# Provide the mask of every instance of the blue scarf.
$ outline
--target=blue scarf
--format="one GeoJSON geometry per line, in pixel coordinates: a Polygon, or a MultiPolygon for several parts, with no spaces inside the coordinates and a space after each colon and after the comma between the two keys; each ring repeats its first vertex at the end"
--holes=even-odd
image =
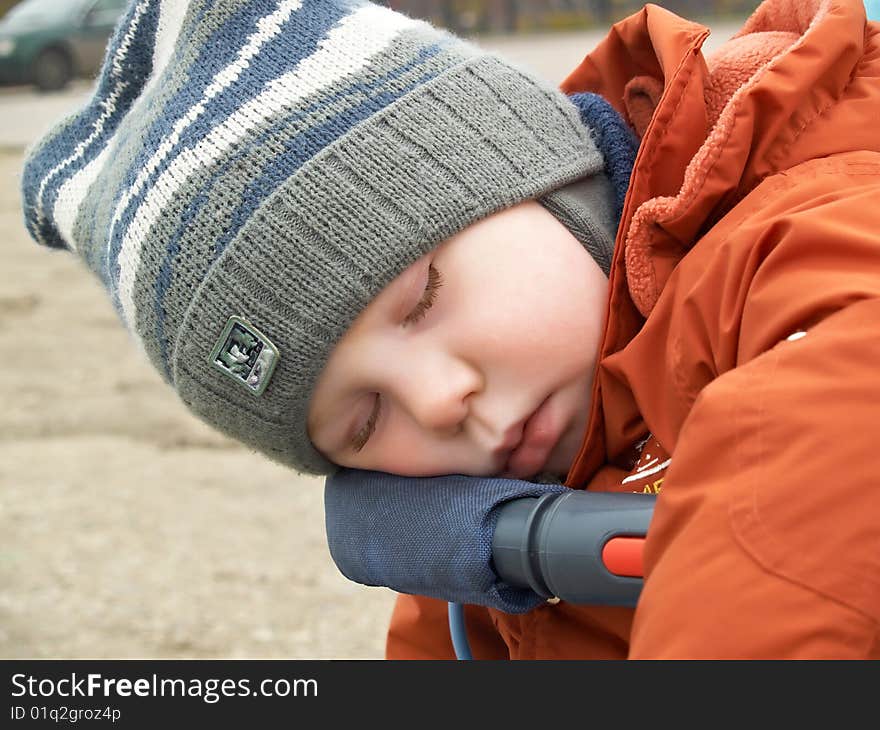
{"type": "Polygon", "coordinates": [[[620,114],[602,97],[596,94],[587,92],[579,92],[569,95],[569,99],[577,106],[582,120],[594,133],[594,141],[605,157],[605,172],[614,187],[616,207],[615,217],[619,226],[625,198],[639,145],[639,140],[620,114]]]}

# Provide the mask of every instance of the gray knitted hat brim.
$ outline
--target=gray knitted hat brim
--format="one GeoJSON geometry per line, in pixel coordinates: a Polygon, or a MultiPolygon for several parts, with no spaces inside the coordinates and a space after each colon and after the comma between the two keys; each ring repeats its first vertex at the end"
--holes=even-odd
{"type": "Polygon", "coordinates": [[[617,222],[614,217],[615,201],[614,187],[605,173],[597,173],[564,186],[538,199],[539,203],[555,216],[584,246],[591,255],[605,275],[609,276],[617,227],[617,222]]]}
{"type": "Polygon", "coordinates": [[[537,79],[494,56],[484,55],[460,64],[377,113],[313,157],[265,201],[213,266],[195,293],[180,328],[174,355],[174,384],[181,396],[197,414],[241,441],[300,471],[325,475],[336,468],[314,448],[305,429],[309,401],[315,383],[333,347],[367,304],[407,266],[448,238],[484,216],[602,171],[603,159],[570,102],[537,79]],[[279,350],[280,360],[268,386],[259,399],[212,367],[208,355],[231,315],[242,317],[264,332],[279,350]]]}

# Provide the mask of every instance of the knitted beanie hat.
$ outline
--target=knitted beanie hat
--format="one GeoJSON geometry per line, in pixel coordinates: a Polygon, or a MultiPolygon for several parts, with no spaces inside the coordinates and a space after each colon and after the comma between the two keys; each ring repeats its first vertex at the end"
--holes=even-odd
{"type": "Polygon", "coordinates": [[[313,386],[332,349],[364,307],[409,264],[477,220],[525,200],[538,198],[584,240],[615,235],[607,210],[612,195],[599,150],[571,100],[532,73],[428,23],[363,0],[132,0],[111,39],[92,99],[29,150],[22,180],[27,231],[42,245],[74,251],[101,280],[122,319],[149,359],[195,414],[228,435],[301,472],[326,475],[336,469],[312,446],[305,427],[313,386]]]}

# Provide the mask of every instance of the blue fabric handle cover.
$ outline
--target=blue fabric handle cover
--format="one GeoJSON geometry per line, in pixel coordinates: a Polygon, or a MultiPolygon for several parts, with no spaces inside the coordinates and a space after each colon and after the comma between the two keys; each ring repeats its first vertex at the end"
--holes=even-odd
{"type": "Polygon", "coordinates": [[[546,600],[530,589],[511,587],[500,581],[492,566],[492,540],[498,516],[498,506],[512,499],[568,490],[564,486],[505,479],[454,475],[435,477],[402,477],[381,472],[342,468],[325,481],[325,509],[326,531],[331,556],[342,574],[354,582],[370,586],[384,586],[399,592],[427,596],[455,603],[484,605],[510,613],[525,613],[546,600]]]}

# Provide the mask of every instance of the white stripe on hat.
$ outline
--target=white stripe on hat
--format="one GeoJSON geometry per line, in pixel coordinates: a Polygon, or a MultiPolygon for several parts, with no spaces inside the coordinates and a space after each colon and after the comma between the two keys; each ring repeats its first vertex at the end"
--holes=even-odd
{"type": "MultiPolygon", "coordinates": [[[[257,30],[249,35],[233,61],[215,75],[213,80],[203,91],[201,99],[188,109],[186,115],[176,121],[171,131],[158,145],[156,150],[138,174],[134,182],[122,196],[117,205],[110,223],[108,240],[112,241],[117,224],[133,198],[138,195],[146,182],[157,168],[174,148],[185,130],[202,115],[208,102],[233,83],[265,44],[278,34],[293,12],[301,8],[303,0],[284,0],[273,13],[259,19],[256,24],[257,30]]],[[[114,262],[110,261],[108,265],[112,267],[114,262]]]]}
{"type": "Polygon", "coordinates": [[[407,28],[425,25],[424,21],[413,19],[384,7],[371,4],[358,9],[331,30],[312,55],[302,60],[294,70],[267,84],[263,92],[240,108],[215,128],[193,148],[183,149],[156,180],[144,198],[124,236],[119,256],[120,273],[118,295],[125,320],[134,331],[137,311],[133,295],[135,280],[143,242],[152,225],[159,219],[165,206],[194,171],[211,165],[231,146],[264,121],[280,113],[299,99],[329,86],[366,65],[371,57],[386,49],[398,34],[407,28]]]}
{"type": "MultiPolygon", "coordinates": [[[[94,127],[90,135],[76,146],[72,154],[54,166],[42,180],[35,201],[36,225],[34,229],[40,244],[46,244],[40,231],[45,218],[45,213],[43,209],[43,195],[48,184],[58,173],[81,157],[90,144],[102,133],[105,121],[115,112],[117,98],[124,88],[125,84],[119,77],[121,71],[120,60],[124,57],[137,30],[141,18],[151,0],[142,0],[137,7],[133,16],[127,32],[115,53],[112,62],[117,79],[114,89],[109,96],[101,101],[103,111],[94,123],[94,127]]],[[[73,245],[69,240],[64,241],[69,246],[73,245]]]]}
{"type": "MultiPolygon", "coordinates": [[[[110,157],[110,151],[115,148],[118,132],[118,127],[98,156],[64,183],[59,190],[53,211],[56,226],[63,240],[73,249],[77,250],[77,243],[74,239],[73,230],[80,208],[90,187],[103,170],[105,163],[110,157]]],[[[128,113],[137,116],[141,107],[167,66],[173,52],[175,43],[180,33],[184,18],[189,8],[190,0],[162,0],[155,41],[151,74],[142,92],[135,101],[128,113]]]]}

